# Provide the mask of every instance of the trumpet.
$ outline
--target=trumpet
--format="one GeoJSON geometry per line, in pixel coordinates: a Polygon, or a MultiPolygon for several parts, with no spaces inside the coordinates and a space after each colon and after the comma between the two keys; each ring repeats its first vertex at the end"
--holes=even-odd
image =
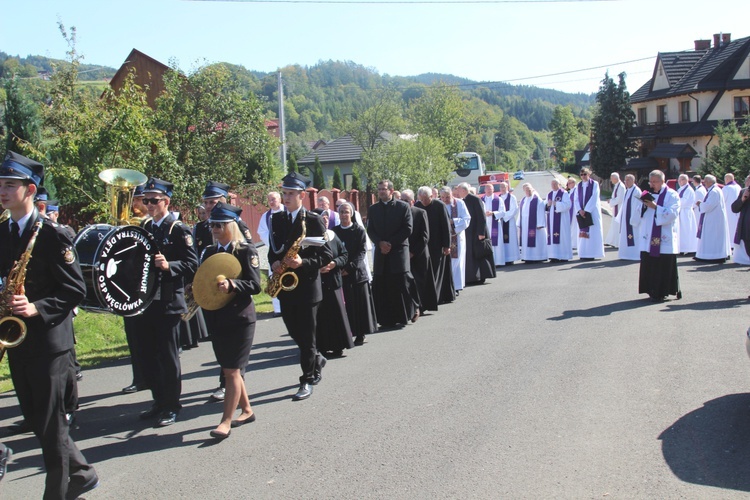
{"type": "Polygon", "coordinates": [[[282,290],[287,292],[295,289],[299,282],[298,276],[292,271],[288,271],[288,266],[283,262],[288,258],[292,259],[296,258],[301,248],[301,244],[306,236],[306,230],[305,211],[301,211],[301,217],[302,231],[300,236],[292,245],[287,252],[284,258],[280,262],[280,268],[269,278],[266,289],[266,293],[273,298],[276,298],[282,290]]]}

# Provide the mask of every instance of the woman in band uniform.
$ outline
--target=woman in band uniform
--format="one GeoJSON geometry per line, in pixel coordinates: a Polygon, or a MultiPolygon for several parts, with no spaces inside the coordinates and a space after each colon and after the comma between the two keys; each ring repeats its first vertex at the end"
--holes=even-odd
{"type": "Polygon", "coordinates": [[[211,211],[209,222],[215,243],[207,248],[202,257],[202,261],[217,253],[226,252],[235,256],[241,264],[241,275],[236,279],[224,279],[216,284],[220,292],[237,294],[226,306],[214,311],[204,310],[204,315],[216,357],[226,379],[226,391],[222,419],[217,428],[211,431],[211,436],[217,439],[224,439],[230,435],[230,428],[255,421],[255,416],[251,407],[243,378],[254,336],[256,319],[255,307],[251,296],[261,291],[258,254],[253,244],[249,243],[239,229],[237,222],[242,209],[220,202],[211,211]],[[233,416],[239,404],[242,413],[233,421],[233,416]]]}

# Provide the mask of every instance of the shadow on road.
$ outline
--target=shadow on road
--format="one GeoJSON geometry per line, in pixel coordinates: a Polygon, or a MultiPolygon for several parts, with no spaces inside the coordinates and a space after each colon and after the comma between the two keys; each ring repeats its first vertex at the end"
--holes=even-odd
{"type": "Polygon", "coordinates": [[[577,317],[590,317],[607,316],[617,312],[625,311],[647,306],[654,305],[645,298],[641,298],[612,304],[599,305],[588,309],[583,309],[563,311],[560,316],[551,317],[547,320],[559,321],[577,317]]]}
{"type": "Polygon", "coordinates": [[[714,311],[724,309],[740,308],[739,307],[748,305],[748,299],[744,296],[743,298],[729,299],[713,301],[689,302],[679,301],[681,302],[671,302],[666,304],[667,312],[673,312],[687,310],[694,310],[698,311],[707,310],[714,311]]]}
{"type": "Polygon", "coordinates": [[[663,431],[659,438],[662,442],[662,453],[671,470],[680,480],[690,483],[721,488],[750,492],[750,408],[750,392],[723,396],[707,402],[701,407],[685,415],[663,431]]]}
{"type": "Polygon", "coordinates": [[[612,260],[608,261],[602,260],[596,260],[594,261],[584,261],[572,266],[566,270],[588,269],[607,268],[615,268],[627,266],[632,265],[639,265],[639,261],[619,260],[612,260]]]}

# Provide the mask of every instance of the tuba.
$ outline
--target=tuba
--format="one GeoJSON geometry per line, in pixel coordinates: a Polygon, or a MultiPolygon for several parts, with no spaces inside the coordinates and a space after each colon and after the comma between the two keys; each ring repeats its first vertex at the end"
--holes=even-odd
{"type": "Polygon", "coordinates": [[[43,223],[41,218],[33,227],[30,239],[24,252],[10,271],[3,289],[0,293],[0,361],[4,355],[6,349],[16,347],[26,339],[27,327],[23,320],[13,315],[8,304],[13,295],[23,294],[27,268],[40,229],[43,223]]]}
{"type": "Polygon", "coordinates": [[[281,291],[291,291],[295,289],[299,282],[298,276],[292,271],[288,271],[288,266],[283,262],[287,258],[295,258],[298,254],[301,248],[302,242],[306,236],[306,224],[305,217],[306,211],[301,211],[301,219],[302,231],[300,236],[291,246],[282,260],[279,268],[269,279],[266,289],[266,293],[273,298],[277,297],[281,291]]]}
{"type": "Polygon", "coordinates": [[[110,213],[114,225],[119,226],[131,224],[131,216],[130,209],[136,187],[147,182],[148,178],[142,173],[131,169],[114,168],[105,170],[99,173],[99,178],[107,185],[108,195],[111,204],[110,213]]]}

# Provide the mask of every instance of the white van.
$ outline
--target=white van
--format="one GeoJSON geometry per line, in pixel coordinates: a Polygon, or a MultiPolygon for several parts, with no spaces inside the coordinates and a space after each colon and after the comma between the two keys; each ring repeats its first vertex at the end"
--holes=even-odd
{"type": "Polygon", "coordinates": [[[485,175],[485,165],[480,155],[474,152],[461,152],[456,155],[456,159],[462,162],[455,171],[455,175],[448,181],[448,186],[453,187],[463,182],[467,182],[472,186],[479,186],[479,176],[485,175]]]}

